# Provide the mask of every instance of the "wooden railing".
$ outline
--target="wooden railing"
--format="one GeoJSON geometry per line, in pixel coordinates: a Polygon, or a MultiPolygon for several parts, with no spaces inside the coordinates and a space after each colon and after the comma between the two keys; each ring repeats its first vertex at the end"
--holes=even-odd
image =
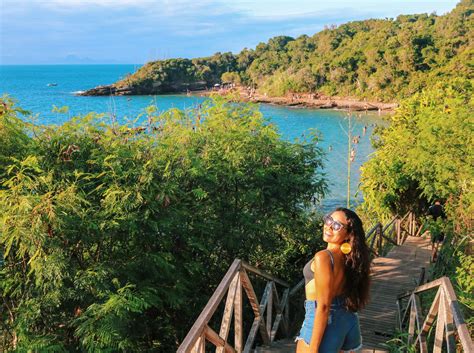
{"type": "Polygon", "coordinates": [[[269,344],[274,341],[276,334],[280,329],[287,335],[289,330],[289,305],[290,289],[288,284],[236,258],[224,277],[178,349],[177,353],[205,353],[207,342],[214,346],[217,353],[228,352],[249,353],[253,348],[258,332],[264,344],[269,344]],[[242,287],[250,303],[253,312],[254,320],[244,343],[243,314],[243,302],[242,287]],[[227,295],[219,333],[210,327],[210,322],[227,292],[227,295]],[[266,285],[260,302],[249,277],[249,272],[266,280],[266,285]],[[229,343],[228,336],[231,328],[232,316],[234,316],[234,337],[233,344],[229,343]],[[277,286],[280,287],[280,294],[277,286]]]}
{"type": "Polygon", "coordinates": [[[446,277],[442,277],[431,282],[420,286],[410,293],[405,293],[398,296],[397,303],[399,312],[398,319],[400,331],[405,329],[408,321],[408,340],[407,344],[411,344],[418,348],[421,353],[433,352],[438,353],[442,352],[443,344],[445,344],[448,353],[452,353],[456,352],[456,336],[464,352],[474,352],[474,346],[467,327],[462,316],[457,299],[450,280],[446,277]],[[423,308],[421,307],[420,294],[427,291],[437,289],[437,291],[427,315],[423,316],[423,308]],[[428,349],[429,341],[429,333],[434,325],[436,318],[436,327],[434,339],[432,342],[432,349],[428,349]],[[408,298],[408,302],[402,315],[401,305],[402,300],[408,298]]]}
{"type": "MultiPolygon", "coordinates": [[[[298,292],[304,285],[304,278],[291,290],[288,284],[236,258],[178,349],[177,353],[205,353],[207,343],[215,347],[216,353],[231,352],[248,353],[252,350],[259,332],[263,344],[268,345],[273,342],[279,329],[287,336],[290,330],[289,313],[290,298],[298,292]],[[243,287],[252,308],[254,320],[248,335],[244,338],[243,319],[243,287]],[[259,301],[249,277],[249,273],[259,276],[267,281],[261,300],[259,301]],[[219,333],[210,326],[210,322],[227,292],[227,295],[219,333]],[[231,330],[232,316],[234,317],[234,335],[233,344],[227,339],[231,330]],[[277,286],[281,288],[279,293],[277,286]]],[[[401,245],[409,235],[415,236],[420,234],[422,226],[417,225],[414,213],[409,212],[403,217],[396,216],[384,226],[380,223],[375,224],[365,235],[370,249],[375,256],[382,256],[387,244],[401,245]]]]}
{"type": "Polygon", "coordinates": [[[422,228],[422,224],[418,224],[414,213],[410,211],[405,214],[405,216],[401,217],[397,215],[389,222],[385,225],[379,222],[374,225],[366,234],[366,238],[369,248],[373,255],[377,256],[381,256],[385,255],[386,244],[399,245],[403,244],[408,236],[419,236],[422,228]]]}

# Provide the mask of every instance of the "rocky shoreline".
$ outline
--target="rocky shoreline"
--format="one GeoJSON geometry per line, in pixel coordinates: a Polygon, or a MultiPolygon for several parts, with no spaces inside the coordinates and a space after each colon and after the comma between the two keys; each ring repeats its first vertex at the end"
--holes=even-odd
{"type": "MultiPolygon", "coordinates": [[[[293,107],[320,109],[340,109],[356,111],[368,111],[391,112],[398,107],[398,103],[385,103],[362,100],[344,97],[327,96],[317,93],[294,93],[279,97],[270,97],[266,95],[257,93],[242,87],[240,88],[211,90],[199,89],[188,90],[188,94],[203,96],[235,94],[239,101],[246,102],[270,104],[293,107]]],[[[81,92],[76,94],[80,96],[139,95],[162,94],[165,92],[138,92],[126,86],[122,87],[117,87],[113,85],[108,85],[104,86],[100,86],[81,92]]],[[[165,93],[182,93],[182,91],[171,91],[165,93]]]]}
{"type": "Polygon", "coordinates": [[[309,93],[291,94],[279,97],[269,97],[265,95],[232,90],[219,90],[215,91],[194,93],[203,96],[208,96],[214,94],[222,95],[231,94],[237,92],[238,101],[257,103],[271,104],[292,107],[320,109],[339,109],[357,111],[367,111],[392,112],[398,107],[398,103],[384,103],[380,102],[364,101],[352,98],[331,96],[327,96],[315,93],[309,93]]]}

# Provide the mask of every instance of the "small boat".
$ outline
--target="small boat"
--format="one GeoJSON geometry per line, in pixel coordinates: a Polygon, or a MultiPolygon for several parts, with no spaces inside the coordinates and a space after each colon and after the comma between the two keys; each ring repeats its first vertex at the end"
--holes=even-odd
{"type": "Polygon", "coordinates": [[[47,86],[50,87],[54,87],[58,85],[57,83],[48,83],[47,86]]]}

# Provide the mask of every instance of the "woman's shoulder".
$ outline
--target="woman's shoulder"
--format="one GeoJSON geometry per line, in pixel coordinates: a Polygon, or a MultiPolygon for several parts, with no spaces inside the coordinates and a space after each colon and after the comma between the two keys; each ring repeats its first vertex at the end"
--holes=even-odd
{"type": "Polygon", "coordinates": [[[320,251],[315,254],[314,259],[317,265],[320,265],[331,264],[331,255],[327,249],[325,249],[320,251]]]}

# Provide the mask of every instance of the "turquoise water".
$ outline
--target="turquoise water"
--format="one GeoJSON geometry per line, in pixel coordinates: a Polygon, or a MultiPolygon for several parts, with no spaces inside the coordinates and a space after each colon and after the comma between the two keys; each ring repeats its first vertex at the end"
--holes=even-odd
{"type": "MultiPolygon", "coordinates": [[[[44,124],[60,124],[73,116],[93,111],[115,115],[119,121],[136,117],[146,107],[153,103],[161,111],[173,108],[185,109],[195,106],[203,101],[203,97],[178,95],[118,97],[87,97],[75,96],[74,92],[85,90],[99,85],[110,84],[139,67],[134,65],[32,65],[30,66],[0,66],[0,95],[7,94],[17,100],[20,106],[37,116],[37,122],[44,124]],[[52,113],[53,104],[58,107],[68,106],[70,111],[66,114],[52,113]],[[53,82],[58,86],[47,86],[53,82]]],[[[347,162],[348,146],[346,132],[348,128],[347,112],[341,111],[291,108],[261,104],[260,108],[265,117],[278,126],[283,138],[291,140],[301,137],[312,129],[316,129],[321,132],[323,139],[318,145],[327,152],[325,172],[330,185],[330,194],[323,200],[322,207],[326,209],[345,204],[347,185],[347,162]]],[[[360,142],[355,146],[356,156],[351,168],[351,189],[352,199],[357,190],[360,166],[367,161],[372,150],[369,137],[374,125],[381,122],[377,115],[357,113],[352,121],[354,135],[360,135],[360,142]],[[366,135],[362,134],[364,126],[367,126],[366,135]]],[[[358,195],[358,201],[362,200],[358,195]]]]}

